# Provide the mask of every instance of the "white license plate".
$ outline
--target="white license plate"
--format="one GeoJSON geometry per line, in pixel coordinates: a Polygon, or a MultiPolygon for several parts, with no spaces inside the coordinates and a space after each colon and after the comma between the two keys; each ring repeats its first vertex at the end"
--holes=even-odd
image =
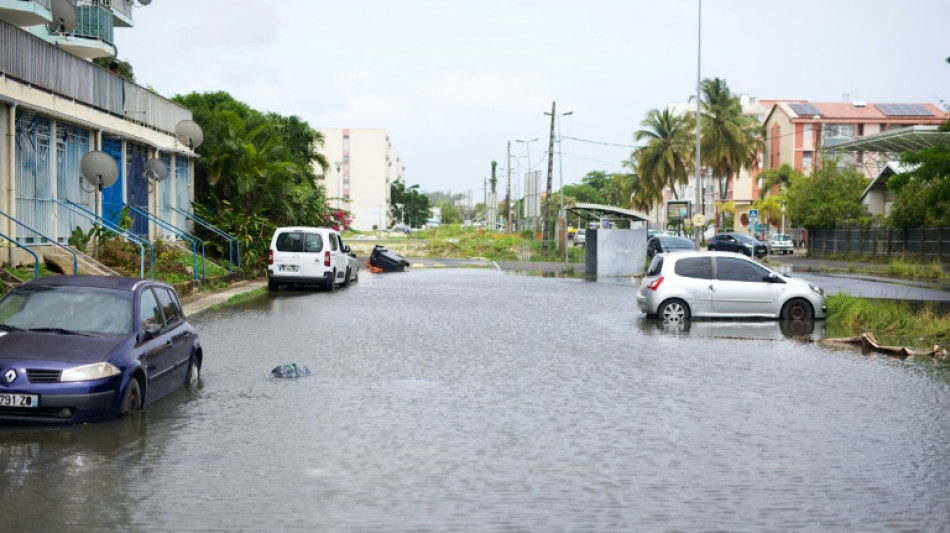
{"type": "Polygon", "coordinates": [[[297,265],[281,265],[280,267],[280,271],[285,272],[299,272],[299,266],[297,265]]]}
{"type": "Polygon", "coordinates": [[[0,407],[13,407],[36,408],[38,407],[39,399],[39,395],[19,394],[10,394],[0,393],[0,407]]]}

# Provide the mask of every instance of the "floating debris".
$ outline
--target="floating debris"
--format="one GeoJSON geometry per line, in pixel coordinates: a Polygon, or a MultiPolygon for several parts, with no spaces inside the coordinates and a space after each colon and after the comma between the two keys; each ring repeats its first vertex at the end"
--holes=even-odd
{"type": "Polygon", "coordinates": [[[882,345],[876,338],[873,333],[867,332],[854,337],[825,339],[821,342],[830,343],[859,345],[864,353],[871,351],[904,359],[916,356],[924,356],[939,360],[948,360],[948,354],[947,349],[936,344],[931,351],[926,353],[916,353],[909,348],[902,346],[890,346],[882,345]]]}
{"type": "Polygon", "coordinates": [[[293,378],[309,376],[311,372],[308,367],[298,365],[294,363],[287,363],[289,364],[280,365],[274,368],[271,372],[272,376],[280,378],[293,378]]]}

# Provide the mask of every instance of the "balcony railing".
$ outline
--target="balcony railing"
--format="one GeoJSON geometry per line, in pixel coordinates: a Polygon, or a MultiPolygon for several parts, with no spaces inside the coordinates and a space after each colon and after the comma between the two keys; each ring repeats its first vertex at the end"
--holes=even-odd
{"type": "Polygon", "coordinates": [[[78,57],[63,51],[24,30],[0,20],[0,77],[6,77],[53,93],[100,110],[172,135],[178,122],[192,118],[192,112],[144,88],[78,57]]]}

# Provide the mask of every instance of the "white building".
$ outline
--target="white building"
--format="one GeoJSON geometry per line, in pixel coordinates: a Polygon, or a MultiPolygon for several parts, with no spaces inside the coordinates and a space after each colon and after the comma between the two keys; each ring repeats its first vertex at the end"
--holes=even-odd
{"type": "Polygon", "coordinates": [[[390,215],[390,185],[397,181],[404,181],[405,167],[387,132],[383,129],[316,128],[324,139],[324,145],[316,149],[325,156],[329,166],[325,174],[322,169],[316,168],[317,184],[326,187],[328,201],[331,207],[338,207],[350,211],[352,220],[351,229],[367,231],[389,227],[392,223],[390,215]]]}

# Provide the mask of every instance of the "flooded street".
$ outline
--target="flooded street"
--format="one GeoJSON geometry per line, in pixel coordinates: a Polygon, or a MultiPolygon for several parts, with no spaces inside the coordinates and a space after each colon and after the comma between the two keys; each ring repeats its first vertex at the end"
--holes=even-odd
{"type": "Polygon", "coordinates": [[[0,497],[6,512],[0,529],[10,531],[289,531],[945,531],[950,529],[947,494],[950,483],[950,386],[947,374],[928,363],[908,363],[800,341],[786,333],[820,336],[823,326],[795,332],[776,322],[693,322],[686,331],[645,320],[636,307],[634,285],[522,276],[485,269],[429,269],[386,275],[361,274],[360,283],[335,293],[284,290],[241,305],[193,317],[206,353],[200,388],[179,392],[136,417],[108,423],[61,429],[0,427],[0,497]],[[271,368],[289,362],[309,367],[313,375],[295,380],[271,379],[271,368]]]}

